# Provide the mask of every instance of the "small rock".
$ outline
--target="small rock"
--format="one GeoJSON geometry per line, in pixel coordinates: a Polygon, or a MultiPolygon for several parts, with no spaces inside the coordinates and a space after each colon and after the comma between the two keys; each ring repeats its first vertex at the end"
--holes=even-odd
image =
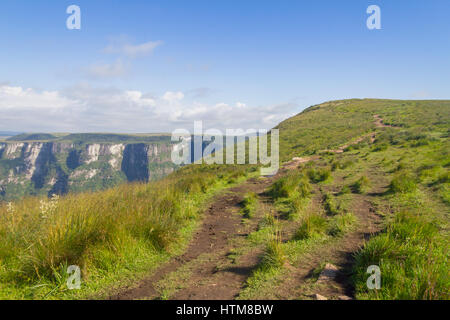
{"type": "Polygon", "coordinates": [[[328,300],[327,298],[319,294],[313,294],[311,297],[315,300],[328,300]]]}
{"type": "Polygon", "coordinates": [[[318,281],[322,281],[333,280],[337,275],[339,271],[337,267],[331,264],[327,263],[321,273],[319,277],[318,281]]]}
{"type": "Polygon", "coordinates": [[[338,300],[353,300],[351,297],[343,295],[339,296],[338,295],[338,300]]]}

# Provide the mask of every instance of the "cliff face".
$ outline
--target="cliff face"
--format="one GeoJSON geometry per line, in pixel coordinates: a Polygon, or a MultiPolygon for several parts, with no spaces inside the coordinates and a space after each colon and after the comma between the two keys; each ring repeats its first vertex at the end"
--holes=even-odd
{"type": "Polygon", "coordinates": [[[170,142],[152,143],[125,143],[121,144],[107,143],[91,143],[87,144],[58,142],[0,142],[0,200],[9,200],[27,195],[58,194],[65,194],[70,191],[74,192],[103,189],[127,181],[146,181],[158,179],[173,171],[177,167],[171,163],[172,146],[170,142]]]}

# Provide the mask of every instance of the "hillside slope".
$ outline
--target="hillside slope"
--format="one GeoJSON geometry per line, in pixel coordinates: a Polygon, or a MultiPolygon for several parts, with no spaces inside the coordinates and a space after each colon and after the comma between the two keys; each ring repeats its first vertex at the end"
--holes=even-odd
{"type": "Polygon", "coordinates": [[[342,145],[374,130],[376,126],[373,120],[373,115],[379,115],[387,125],[393,125],[412,130],[412,129],[430,131],[447,131],[450,125],[450,101],[426,100],[414,101],[371,99],[352,99],[328,102],[308,108],[299,114],[280,123],[276,128],[280,130],[280,158],[286,161],[296,156],[316,154],[319,150],[332,149],[342,145]]]}

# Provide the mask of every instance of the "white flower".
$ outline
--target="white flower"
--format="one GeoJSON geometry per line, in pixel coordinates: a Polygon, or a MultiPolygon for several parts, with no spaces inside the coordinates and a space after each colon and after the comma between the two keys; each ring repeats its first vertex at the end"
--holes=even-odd
{"type": "Polygon", "coordinates": [[[12,202],[8,202],[7,205],[7,212],[12,215],[13,214],[15,213],[15,209],[12,202]]]}

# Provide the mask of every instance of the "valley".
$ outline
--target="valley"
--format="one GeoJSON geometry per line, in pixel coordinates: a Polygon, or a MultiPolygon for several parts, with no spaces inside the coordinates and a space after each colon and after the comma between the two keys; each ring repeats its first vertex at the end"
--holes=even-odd
{"type": "Polygon", "coordinates": [[[69,192],[96,191],[112,187],[121,183],[139,181],[146,182],[159,179],[174,171],[178,167],[171,162],[172,143],[169,136],[137,136],[94,134],[77,134],[63,135],[59,137],[49,134],[22,134],[0,141],[0,200],[10,200],[31,195],[63,195],[69,192]]]}

